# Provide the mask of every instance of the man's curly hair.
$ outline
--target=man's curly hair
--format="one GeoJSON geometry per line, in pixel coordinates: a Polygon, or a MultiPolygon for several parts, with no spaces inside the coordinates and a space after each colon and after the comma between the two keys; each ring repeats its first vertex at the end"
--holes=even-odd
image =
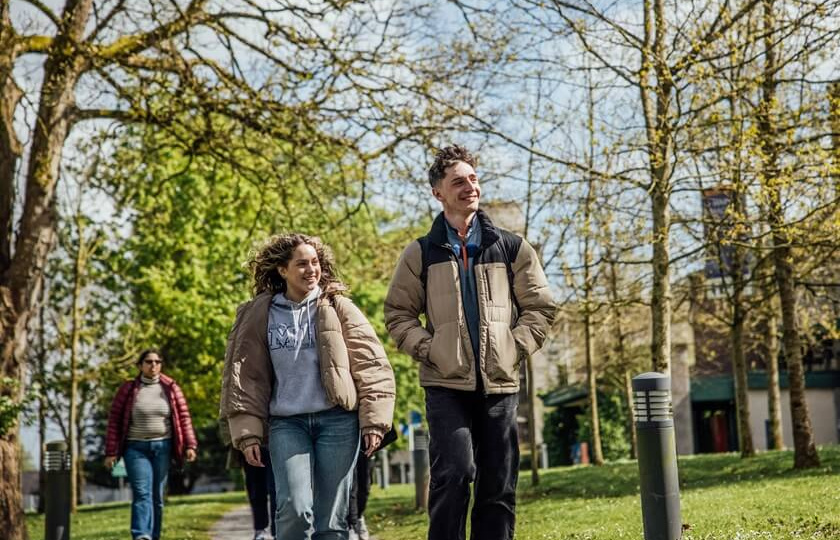
{"type": "Polygon", "coordinates": [[[434,188],[445,177],[446,169],[458,162],[464,162],[476,169],[477,163],[476,157],[472,154],[464,147],[457,145],[451,145],[438,150],[434,162],[430,168],[428,174],[430,185],[434,188]]]}
{"type": "Polygon", "coordinates": [[[294,250],[301,244],[308,244],[314,248],[318,257],[321,270],[321,277],[318,284],[322,291],[328,291],[328,286],[332,284],[339,286],[331,289],[341,289],[345,288],[336,275],[333,255],[329,247],[317,237],[298,233],[283,234],[270,237],[261,248],[254,253],[248,264],[254,279],[253,286],[254,296],[263,292],[280,293],[285,293],[287,288],[286,280],[281,277],[278,270],[280,266],[286,267],[291,259],[294,250]]]}

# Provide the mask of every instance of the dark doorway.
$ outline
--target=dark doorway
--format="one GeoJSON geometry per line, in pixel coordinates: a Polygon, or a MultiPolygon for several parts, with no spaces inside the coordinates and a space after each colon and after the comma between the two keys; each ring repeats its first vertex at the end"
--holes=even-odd
{"type": "Polygon", "coordinates": [[[696,453],[713,453],[737,451],[738,447],[735,406],[733,401],[710,401],[708,402],[693,402],[692,407],[694,419],[696,449],[696,453]]]}

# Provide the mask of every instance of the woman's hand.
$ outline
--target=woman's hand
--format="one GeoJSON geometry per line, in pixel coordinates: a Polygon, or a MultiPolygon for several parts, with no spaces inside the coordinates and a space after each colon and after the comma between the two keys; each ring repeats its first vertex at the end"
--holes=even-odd
{"type": "Polygon", "coordinates": [[[196,450],[192,448],[188,448],[185,453],[186,461],[188,462],[192,462],[196,460],[197,456],[196,450]]]}
{"type": "Polygon", "coordinates": [[[257,467],[265,467],[261,460],[261,453],[259,444],[251,444],[242,451],[248,464],[257,467]]]}
{"type": "Polygon", "coordinates": [[[104,462],[104,466],[109,470],[113,468],[117,460],[117,456],[106,456],[104,462]]]}
{"type": "Polygon", "coordinates": [[[364,435],[364,451],[365,455],[369,458],[379,447],[382,441],[382,437],[379,433],[371,432],[364,435]]]}

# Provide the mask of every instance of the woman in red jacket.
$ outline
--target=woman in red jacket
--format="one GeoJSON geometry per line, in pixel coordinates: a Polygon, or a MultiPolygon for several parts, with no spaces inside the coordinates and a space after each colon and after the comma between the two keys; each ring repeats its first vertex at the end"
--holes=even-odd
{"type": "Polygon", "coordinates": [[[187,403],[180,388],[173,379],[161,373],[163,357],[155,348],[141,352],[137,362],[140,372],[136,378],[123,384],[115,396],[109,416],[106,438],[105,466],[111,469],[120,456],[124,457],[128,478],[132,488],[131,531],[133,540],[159,540],[161,535],[163,496],[171,460],[181,463],[195,460],[197,444],[187,403]]]}

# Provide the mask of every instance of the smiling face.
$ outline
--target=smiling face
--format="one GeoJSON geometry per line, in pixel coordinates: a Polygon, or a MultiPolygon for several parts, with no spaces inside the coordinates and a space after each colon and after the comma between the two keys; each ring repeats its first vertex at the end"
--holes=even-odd
{"type": "Polygon", "coordinates": [[[285,295],[289,300],[300,302],[313,290],[317,287],[321,278],[321,268],[317,253],[314,247],[305,243],[296,246],[287,265],[278,267],[278,272],[286,282],[286,290],[285,295]]]}
{"type": "Polygon", "coordinates": [[[162,367],[162,358],[155,352],[150,352],[143,357],[139,364],[142,375],[148,378],[155,378],[160,374],[162,367]]]}
{"type": "Polygon", "coordinates": [[[459,160],[445,170],[445,175],[432,190],[434,197],[442,203],[444,214],[465,217],[470,216],[478,210],[480,195],[481,191],[476,173],[472,166],[459,160]]]}

